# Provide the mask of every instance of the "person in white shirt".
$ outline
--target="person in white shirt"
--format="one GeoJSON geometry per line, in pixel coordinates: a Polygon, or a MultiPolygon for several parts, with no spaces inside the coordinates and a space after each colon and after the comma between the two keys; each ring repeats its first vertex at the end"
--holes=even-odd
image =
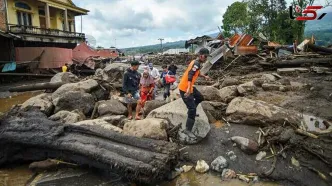
{"type": "Polygon", "coordinates": [[[154,80],[155,84],[154,95],[153,99],[155,99],[155,97],[157,94],[157,87],[160,77],[160,75],[159,70],[153,67],[153,63],[149,63],[148,65],[150,72],[149,70],[150,75],[154,80]]]}

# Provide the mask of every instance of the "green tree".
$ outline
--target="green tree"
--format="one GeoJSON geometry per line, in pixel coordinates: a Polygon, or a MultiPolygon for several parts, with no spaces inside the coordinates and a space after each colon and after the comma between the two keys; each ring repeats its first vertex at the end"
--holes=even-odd
{"type": "Polygon", "coordinates": [[[236,33],[243,33],[247,32],[248,28],[248,20],[247,3],[243,2],[236,2],[227,8],[227,10],[223,16],[223,24],[224,34],[227,38],[228,37],[236,33]]]}

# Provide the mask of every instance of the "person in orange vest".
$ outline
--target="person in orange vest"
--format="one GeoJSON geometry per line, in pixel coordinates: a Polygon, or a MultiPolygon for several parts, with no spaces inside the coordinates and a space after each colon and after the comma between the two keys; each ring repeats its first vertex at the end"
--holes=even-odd
{"type": "Polygon", "coordinates": [[[200,73],[200,70],[202,66],[202,64],[206,62],[209,55],[209,50],[205,48],[203,48],[199,50],[199,51],[197,59],[193,60],[189,65],[187,69],[183,75],[180,82],[178,86],[180,93],[182,99],[188,108],[186,125],[186,129],[183,130],[183,133],[187,134],[188,136],[192,138],[196,138],[197,137],[193,134],[192,129],[195,123],[195,119],[196,115],[196,109],[197,107],[204,99],[202,95],[194,86],[195,83],[198,77],[203,77],[207,80],[211,79],[210,78],[210,77],[200,73]]]}

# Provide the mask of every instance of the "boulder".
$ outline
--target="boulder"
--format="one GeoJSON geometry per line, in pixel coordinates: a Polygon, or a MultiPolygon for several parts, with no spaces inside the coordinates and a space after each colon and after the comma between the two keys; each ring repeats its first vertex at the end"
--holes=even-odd
{"type": "MultiPolygon", "coordinates": [[[[187,117],[187,108],[182,99],[179,99],[172,102],[152,111],[147,117],[148,118],[157,118],[164,119],[168,120],[173,127],[180,125],[182,129],[186,129],[185,128],[187,117]]],[[[206,137],[210,130],[210,124],[208,123],[208,119],[201,105],[200,104],[197,108],[197,112],[199,115],[199,117],[196,117],[196,121],[194,126],[193,129],[193,133],[199,138],[195,139],[192,139],[182,132],[182,130],[179,130],[179,138],[180,142],[185,143],[193,144],[197,143],[201,140],[206,137]]]]}
{"type": "Polygon", "coordinates": [[[29,107],[37,107],[44,113],[48,116],[50,116],[52,113],[54,109],[54,106],[51,100],[51,94],[47,94],[45,93],[31,98],[24,102],[21,107],[23,109],[25,109],[29,107]]]}
{"type": "Polygon", "coordinates": [[[124,132],[123,131],[121,128],[114,126],[111,124],[102,119],[97,119],[93,120],[87,120],[78,122],[73,124],[73,125],[80,126],[84,125],[87,126],[91,125],[96,126],[98,126],[106,130],[112,131],[120,133],[124,132]]]}
{"type": "Polygon", "coordinates": [[[123,128],[124,124],[128,121],[129,121],[126,116],[122,115],[105,115],[100,117],[97,119],[102,119],[115,126],[117,126],[121,128],[123,128]]]}
{"type": "Polygon", "coordinates": [[[223,88],[219,91],[221,98],[222,101],[226,103],[228,103],[234,99],[234,98],[238,96],[239,92],[238,94],[237,86],[228,86],[230,87],[225,87],[223,88]]]}
{"type": "Polygon", "coordinates": [[[166,101],[162,100],[150,100],[152,101],[147,101],[144,107],[144,114],[147,115],[153,110],[158,108],[166,104],[166,101]]]}
{"type": "Polygon", "coordinates": [[[291,81],[287,78],[282,78],[279,80],[278,81],[281,85],[290,86],[291,85],[291,81]]]}
{"type": "Polygon", "coordinates": [[[62,111],[58,112],[50,117],[48,118],[53,121],[57,121],[61,123],[68,124],[70,124],[78,122],[84,120],[85,118],[84,114],[79,111],[76,110],[71,112],[67,111],[62,111]]]}
{"type": "Polygon", "coordinates": [[[120,101],[116,100],[113,99],[113,100],[102,101],[98,102],[98,114],[101,116],[109,114],[112,115],[126,115],[127,111],[127,109],[120,101]]]}
{"type": "Polygon", "coordinates": [[[242,96],[250,95],[251,93],[255,93],[257,91],[257,87],[255,85],[253,81],[252,81],[250,82],[249,82],[242,84],[237,87],[239,94],[242,96]]]}
{"type": "Polygon", "coordinates": [[[204,100],[209,101],[221,101],[221,97],[219,92],[218,89],[211,86],[201,86],[197,87],[197,90],[203,95],[204,99],[204,100]]]}
{"type": "Polygon", "coordinates": [[[272,83],[276,81],[277,79],[274,75],[270,74],[263,74],[261,78],[263,81],[264,79],[264,83],[272,83]]]}
{"type": "Polygon", "coordinates": [[[236,85],[239,85],[240,83],[238,79],[230,78],[225,78],[225,79],[221,85],[220,88],[221,89],[225,87],[236,85]]]}
{"type": "MultiPolygon", "coordinates": [[[[215,102],[203,101],[201,104],[203,109],[207,115],[208,117],[208,113],[210,113],[214,119],[221,120],[223,116],[225,113],[227,106],[227,104],[220,102],[215,102]]],[[[211,122],[209,118],[210,124],[211,122]]]]}
{"type": "Polygon", "coordinates": [[[127,69],[130,67],[129,64],[123,63],[111,63],[104,68],[102,72],[98,72],[102,75],[103,80],[109,82],[116,82],[121,83],[123,78],[123,76],[127,69]]]}
{"type": "Polygon", "coordinates": [[[134,120],[126,123],[123,130],[124,134],[143,138],[147,138],[159,140],[167,140],[167,134],[166,130],[168,129],[169,125],[168,121],[163,119],[149,118],[148,119],[140,120],[134,120]]]}
{"type": "Polygon", "coordinates": [[[249,99],[241,97],[237,97],[231,101],[225,113],[228,115],[228,121],[231,122],[245,124],[261,126],[268,126],[272,124],[283,124],[286,120],[292,124],[298,125],[301,121],[300,114],[296,112],[285,109],[262,101],[254,100],[249,99]]]}
{"type": "Polygon", "coordinates": [[[258,152],[259,148],[259,147],[258,143],[252,140],[242,137],[238,136],[237,136],[235,136],[230,139],[234,142],[239,146],[240,146],[240,149],[244,152],[248,154],[254,154],[258,152]]]}
{"type": "Polygon", "coordinates": [[[222,173],[223,169],[228,167],[228,163],[226,159],[222,156],[220,156],[214,160],[211,164],[211,166],[213,170],[218,172],[221,173],[222,173]]]}
{"type": "Polygon", "coordinates": [[[203,160],[199,160],[198,159],[197,164],[195,168],[195,172],[196,171],[200,173],[206,173],[209,169],[209,165],[203,160]]]}
{"type": "Polygon", "coordinates": [[[52,77],[52,80],[51,78],[50,83],[55,83],[59,82],[68,83],[74,83],[79,81],[78,77],[75,75],[69,72],[61,72],[63,73],[58,73],[52,77]]]}
{"type": "Polygon", "coordinates": [[[53,99],[53,103],[55,106],[55,113],[60,112],[58,111],[64,110],[69,111],[78,110],[82,112],[86,115],[90,113],[93,109],[95,104],[95,101],[92,95],[79,91],[69,91],[64,93],[57,98],[53,99]]]}
{"type": "Polygon", "coordinates": [[[71,91],[81,91],[86,93],[90,93],[94,91],[93,90],[97,89],[98,87],[99,86],[97,81],[90,79],[88,80],[76,83],[69,83],[62,86],[58,89],[52,94],[52,100],[54,100],[58,98],[65,93],[71,91]]]}

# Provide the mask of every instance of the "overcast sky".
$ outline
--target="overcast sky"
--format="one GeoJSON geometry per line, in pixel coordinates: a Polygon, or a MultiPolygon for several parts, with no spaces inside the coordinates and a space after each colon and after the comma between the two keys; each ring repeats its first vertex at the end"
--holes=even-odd
{"type": "MultiPolygon", "coordinates": [[[[155,44],[160,43],[157,38],[165,38],[164,42],[169,42],[181,40],[186,40],[201,35],[219,32],[217,26],[222,26],[222,17],[228,6],[232,4],[236,0],[144,0],[72,0],[78,6],[90,10],[89,14],[83,17],[83,32],[95,38],[98,45],[105,47],[115,46],[121,48],[155,44]]],[[[80,18],[76,18],[76,23],[77,31],[81,32],[81,22],[80,18]]],[[[324,0],[319,0],[323,2],[324,0]]]]}

